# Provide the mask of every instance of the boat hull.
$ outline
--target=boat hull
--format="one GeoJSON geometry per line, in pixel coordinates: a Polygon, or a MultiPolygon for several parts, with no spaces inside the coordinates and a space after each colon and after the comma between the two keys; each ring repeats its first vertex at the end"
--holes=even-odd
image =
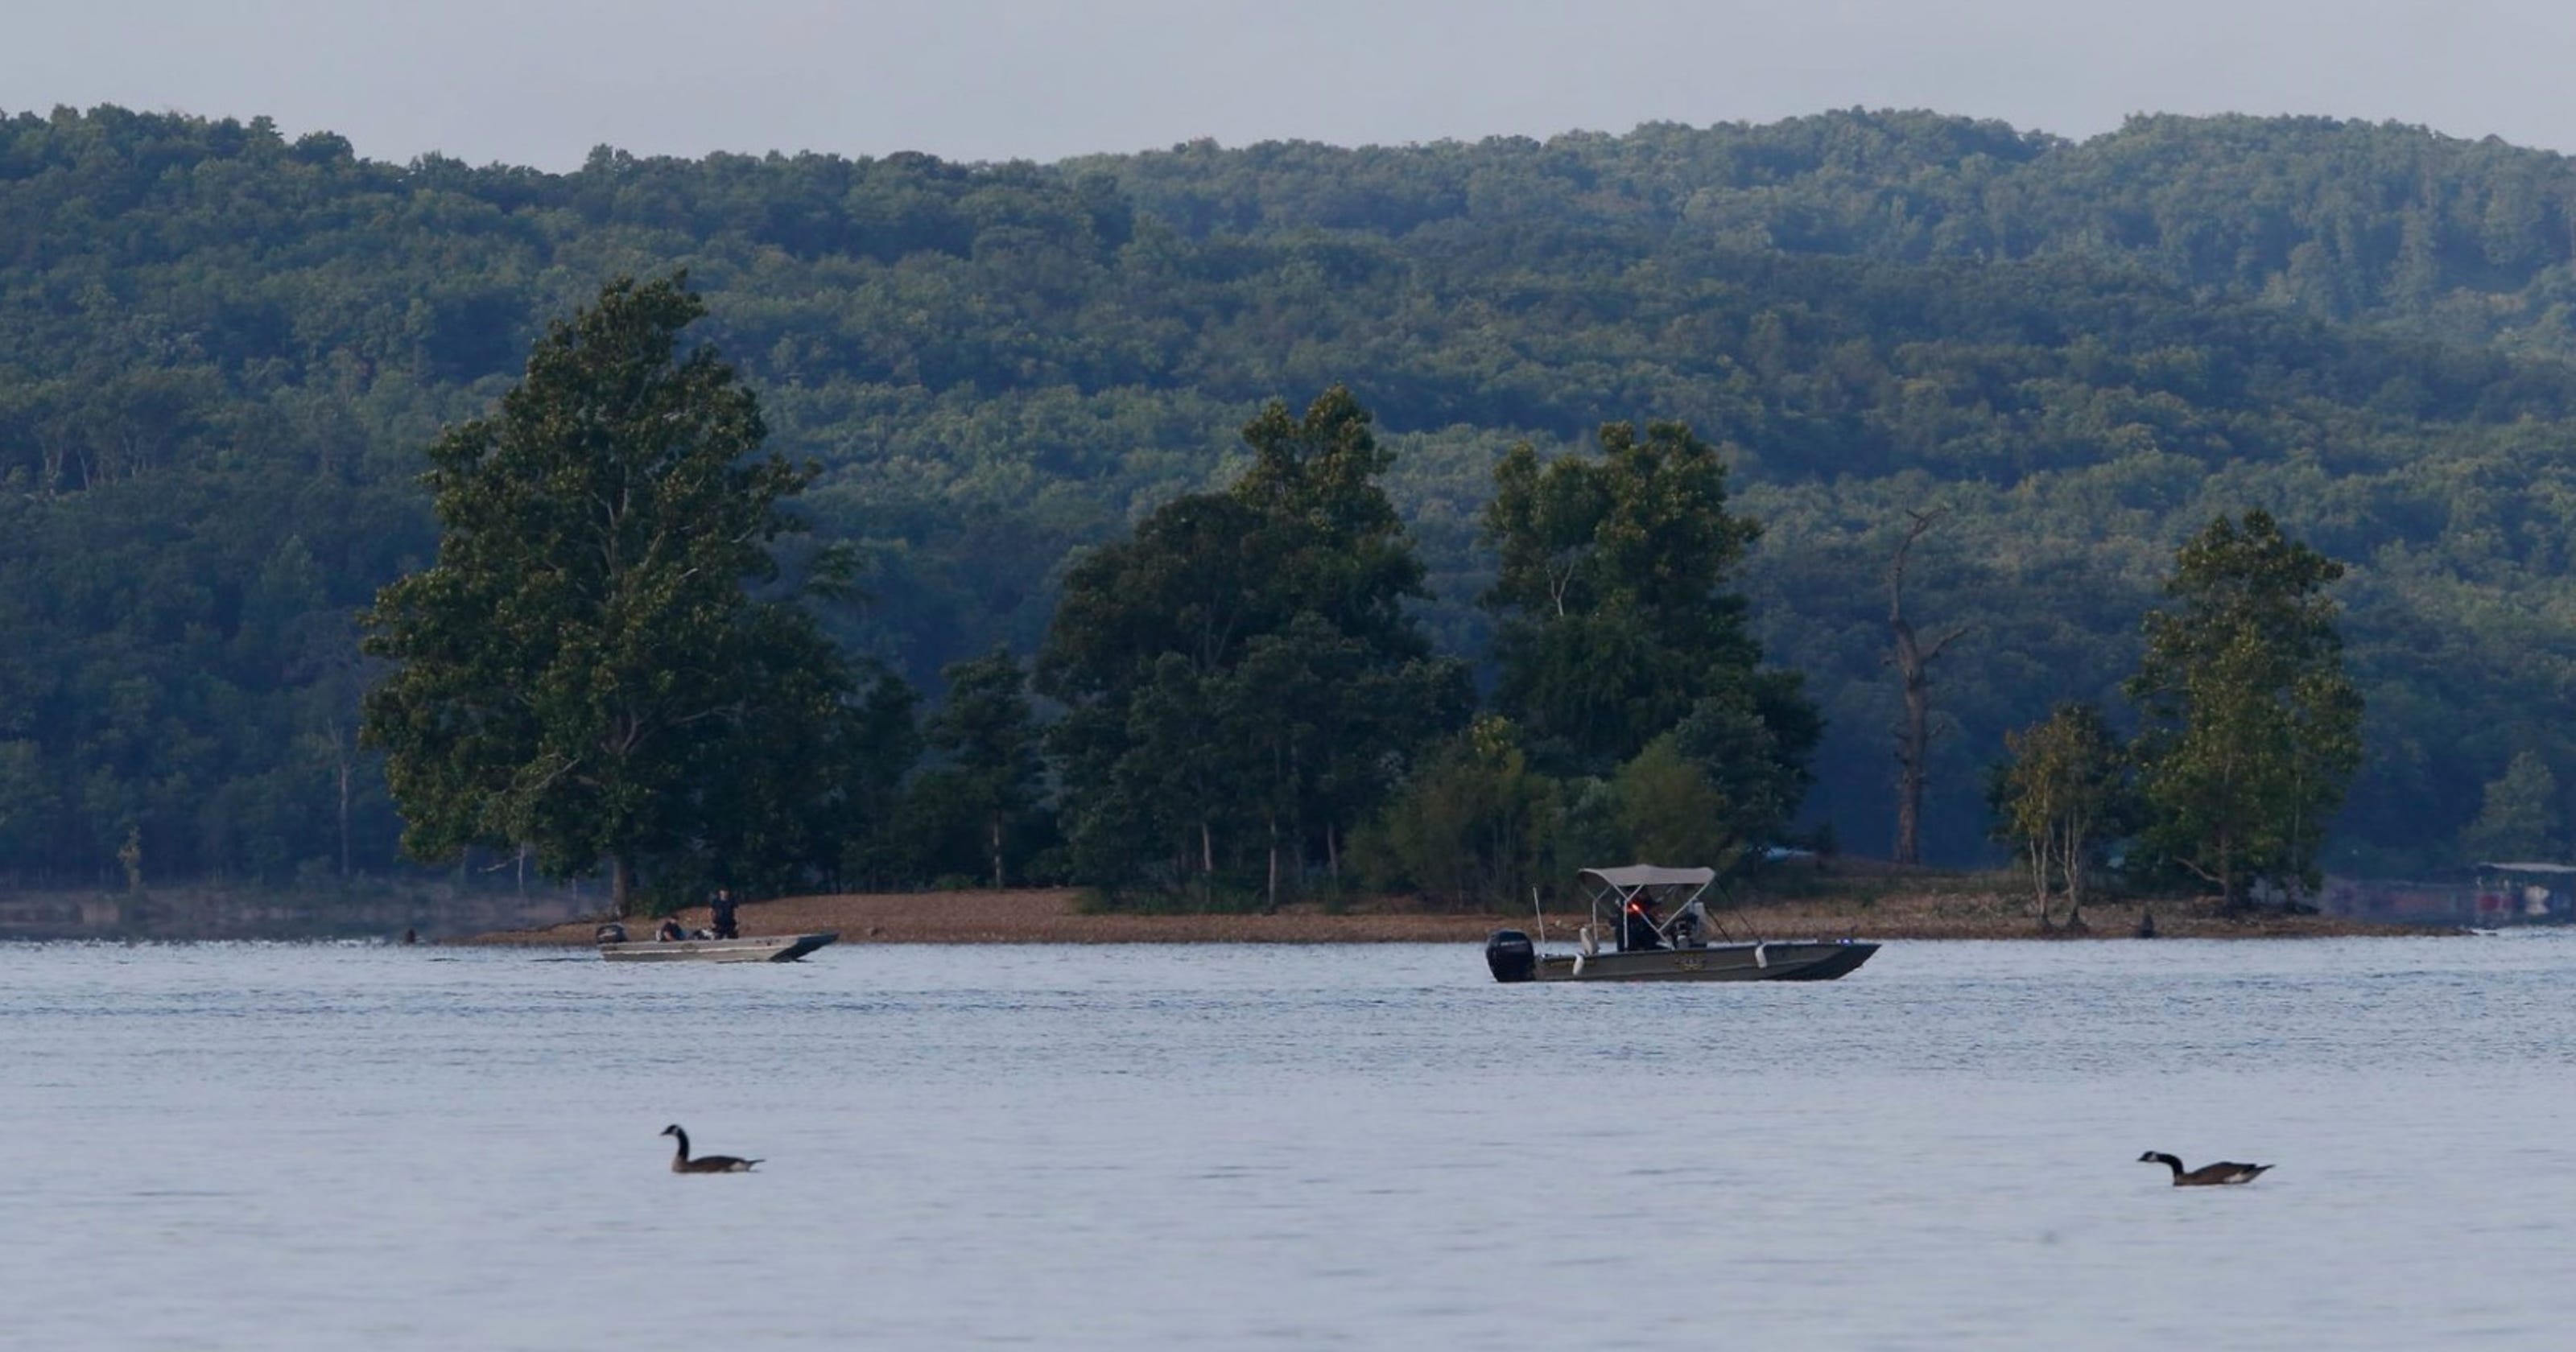
{"type": "Polygon", "coordinates": [[[612,961],[784,962],[796,960],[837,940],[837,932],[823,932],[782,936],[762,936],[728,939],[652,941],[648,940],[599,944],[602,958],[612,961]]]}
{"type": "Polygon", "coordinates": [[[1538,958],[1530,978],[1540,981],[1815,981],[1836,979],[1857,969],[1879,949],[1876,943],[1853,941],[1785,941],[1578,955],[1545,955],[1538,958]]]}

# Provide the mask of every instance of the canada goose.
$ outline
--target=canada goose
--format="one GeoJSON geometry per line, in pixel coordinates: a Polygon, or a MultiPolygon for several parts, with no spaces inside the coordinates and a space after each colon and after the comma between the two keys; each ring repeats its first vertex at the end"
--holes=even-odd
{"type": "Polygon", "coordinates": [[[2141,1155],[2140,1162],[2162,1163],[2170,1167],[2174,1186],[2228,1185],[2249,1183],[2274,1166],[2220,1161],[2187,1172],[2179,1159],[2169,1154],[2150,1151],[2141,1155]]]}
{"type": "Polygon", "coordinates": [[[678,1124],[667,1125],[661,1134],[677,1138],[677,1148],[671,1166],[674,1173],[726,1173],[750,1171],[761,1160],[719,1155],[711,1155],[695,1159],[691,1158],[688,1136],[678,1124]]]}

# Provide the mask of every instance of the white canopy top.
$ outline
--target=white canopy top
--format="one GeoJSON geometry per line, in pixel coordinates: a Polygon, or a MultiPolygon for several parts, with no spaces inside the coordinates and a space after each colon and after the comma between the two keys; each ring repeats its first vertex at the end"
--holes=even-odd
{"type": "Polygon", "coordinates": [[[1618,867],[1582,869],[1581,875],[1596,878],[1607,885],[1624,890],[1647,886],[1678,885],[1696,886],[1710,883],[1716,876],[1715,870],[1708,868],[1676,868],[1642,864],[1618,867]]]}

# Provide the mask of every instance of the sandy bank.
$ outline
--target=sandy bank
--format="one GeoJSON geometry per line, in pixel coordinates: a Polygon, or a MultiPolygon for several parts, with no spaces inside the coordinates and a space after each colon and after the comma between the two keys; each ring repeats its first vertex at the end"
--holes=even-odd
{"type": "MultiPolygon", "coordinates": [[[[1531,929],[1530,915],[1427,912],[1392,901],[1333,915],[1304,905],[1273,914],[1086,914],[1077,908],[1078,894],[1070,889],[802,896],[744,905],[739,926],[746,935],[836,930],[844,943],[1427,942],[1481,943],[1496,927],[1531,929]]],[[[2039,934],[2025,898],[1994,895],[1773,900],[1718,911],[1723,929],[1738,936],[1898,939],[2021,939],[2077,937],[2039,934]]],[[[2427,934],[2448,931],[2317,916],[2276,916],[2247,921],[2216,917],[2205,906],[2154,902],[2157,930],[2165,937],[2313,937],[2427,934]]],[[[582,922],[485,934],[462,942],[500,945],[589,945],[594,924],[582,922]]],[[[2140,911],[2134,903],[2087,906],[2088,938],[2120,938],[2134,934],[2140,911]]],[[[1551,915],[1549,938],[1570,939],[1573,915],[1551,915]]],[[[694,927],[708,923],[705,909],[682,911],[682,923],[694,927]]]]}

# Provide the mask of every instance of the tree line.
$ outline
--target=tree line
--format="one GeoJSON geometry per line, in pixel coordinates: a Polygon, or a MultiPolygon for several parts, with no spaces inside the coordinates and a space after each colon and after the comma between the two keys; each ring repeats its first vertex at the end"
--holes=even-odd
{"type": "MultiPolygon", "coordinates": [[[[710,338],[760,393],[769,446],[817,469],[793,509],[813,530],[780,542],[781,585],[818,580],[847,600],[813,608],[825,638],[890,674],[876,716],[942,775],[957,768],[927,742],[948,667],[1044,645],[1070,569],[1169,501],[1232,490],[1255,456],[1234,433],[1279,394],[1348,385],[1390,461],[1380,482],[1420,564],[1419,635],[1492,691],[1517,609],[1484,604],[1507,559],[1481,538],[1497,465],[1523,441],[1543,465],[1598,452],[1596,429],[1631,419],[1684,423],[1731,464],[1730,508],[1764,527],[1736,564],[1744,628],[1819,712],[1799,826],[1877,852],[1900,838],[1889,729],[1909,718],[1890,656],[1885,568],[1914,511],[1941,520],[1912,553],[1902,612],[1930,640],[1965,631],[1938,661],[1920,757],[1922,855],[1962,863],[1991,849],[1979,783],[2009,732],[2061,699],[2118,706],[2173,546],[2213,518],[2260,506],[2342,561],[2346,662],[2364,698],[2363,756],[2327,851],[2338,868],[2432,868],[2504,839],[2565,840],[2576,746],[2551,712],[2576,660],[2565,613],[2573,382],[2556,335],[2569,174],[2557,157],[2400,128],[2289,119],[2148,119],[2082,144],[1936,115],[1844,114],[1773,124],[1376,149],[1203,146],[1047,166],[805,156],[644,159],[603,151],[576,173],[364,160],[328,133],[288,140],[268,124],[94,110],[0,120],[0,876],[24,883],[114,880],[131,840],[144,877],[322,877],[394,867],[401,819],[353,727],[378,660],[354,656],[352,615],[439,548],[418,450],[494,406],[548,326],[615,276],[690,267],[710,338]]],[[[1565,738],[1494,703],[1537,773],[1561,782],[1565,738]]],[[[871,876],[910,877],[925,866],[871,845],[871,876]]],[[[1326,864],[1360,845],[1335,809],[1326,864]]],[[[942,782],[961,803],[990,787],[962,770],[942,782]]],[[[990,839],[960,805],[937,830],[990,839]]]]}
{"type": "Polygon", "coordinates": [[[1225,489],[1176,497],[1073,564],[1045,641],[1027,672],[1006,650],[949,668],[949,695],[928,725],[936,767],[916,776],[908,689],[897,674],[845,659],[801,600],[815,579],[782,590],[777,546],[801,524],[784,510],[816,474],[768,452],[758,402],[710,346],[679,347],[704,305],[676,279],[612,282],[592,305],[552,327],[494,413],[450,429],[430,450],[427,480],[442,529],[435,563],[389,583],[363,618],[365,653],[390,665],[365,698],[363,741],[385,754],[410,853],[435,863],[469,848],[530,853],[540,873],[567,879],[604,869],[619,912],[645,895],[682,896],[712,878],[784,888],[834,886],[888,866],[978,866],[985,881],[1070,878],[1115,895],[1190,896],[1202,905],[1396,885],[1477,902],[1529,881],[1554,852],[1557,820],[1543,811],[1508,852],[1488,848],[1483,824],[1449,822],[1455,793],[1493,793],[1486,760],[1531,748],[1536,804],[1562,807],[1610,854],[1713,851],[1732,863],[1783,829],[1797,806],[1818,721],[1794,674],[1765,669],[1729,580],[1758,529],[1730,510],[1719,452],[1679,423],[1605,425],[1598,454],[1541,461],[1526,444],[1502,460],[1484,532],[1506,561],[1485,602],[1499,614],[1495,712],[1467,727],[1477,702],[1469,662],[1434,652],[1417,616],[1425,571],[1381,482],[1394,460],[1347,387],[1330,387],[1300,413],[1275,400],[1240,430],[1250,461],[1225,489]]]}
{"type": "Polygon", "coordinates": [[[2079,926],[2087,876],[2124,840],[2135,850],[2131,874],[2182,876],[2241,911],[2261,890],[2296,902],[2320,883],[2322,846],[2361,756],[2362,698],[2343,667],[2336,604],[2325,589],[2344,575],[2343,565],[2288,535],[2260,509],[2212,522],[2179,549],[2164,589],[2170,602],[2146,616],[2147,653],[2123,690],[2136,704],[2141,726],[2133,742],[2119,743],[2098,706],[2063,703],[2044,721],[2007,737],[2011,758],[1997,765],[1992,786],[1998,836],[2017,843],[2031,870],[2040,923],[2049,926],[2054,898],[2064,897],[2068,925],[2079,926]]]}
{"type": "MultiPolygon", "coordinates": [[[[1076,562],[1031,670],[1003,650],[957,667],[930,739],[944,764],[914,776],[908,692],[895,674],[853,663],[831,645],[799,593],[828,591],[829,568],[784,591],[775,547],[800,526],[784,509],[815,475],[767,451],[758,401],[710,346],[679,347],[704,306],[675,278],[610,283],[594,304],[552,327],[494,413],[452,429],[430,450],[429,484],[443,529],[436,563],[388,584],[364,619],[366,652],[392,665],[366,697],[363,741],[385,753],[410,852],[433,863],[471,847],[527,853],[554,878],[607,871],[613,907],[684,896],[710,879],[788,889],[836,886],[894,840],[920,859],[989,866],[988,883],[1061,874],[1110,896],[1224,905],[1390,888],[1491,907],[1587,860],[1695,860],[1741,875],[1782,837],[1803,799],[1820,722],[1797,673],[1767,666],[1733,582],[1760,525],[1730,508],[1724,458],[1682,423],[1605,424],[1593,452],[1543,459],[1525,443],[1500,459],[1481,533],[1501,561],[1482,603],[1494,616],[1496,683],[1481,712],[1468,661],[1436,653],[1420,627],[1424,569],[1381,482],[1394,461],[1348,388],[1329,387],[1300,413],[1276,400],[1240,430],[1251,459],[1225,489],[1175,498],[1076,562]]],[[[2264,883],[2295,894],[2316,884],[2319,846],[2359,758],[2360,697],[2342,670],[2329,561],[2258,510],[2214,522],[2181,549],[2131,690],[2145,721],[2132,747],[2114,746],[2096,709],[2072,704],[2020,736],[1994,784],[2000,831],[2027,849],[2045,925],[2053,871],[2078,924],[2083,878],[2103,844],[2126,835],[2150,866],[2190,872],[2240,906],[2264,883]]]]}

